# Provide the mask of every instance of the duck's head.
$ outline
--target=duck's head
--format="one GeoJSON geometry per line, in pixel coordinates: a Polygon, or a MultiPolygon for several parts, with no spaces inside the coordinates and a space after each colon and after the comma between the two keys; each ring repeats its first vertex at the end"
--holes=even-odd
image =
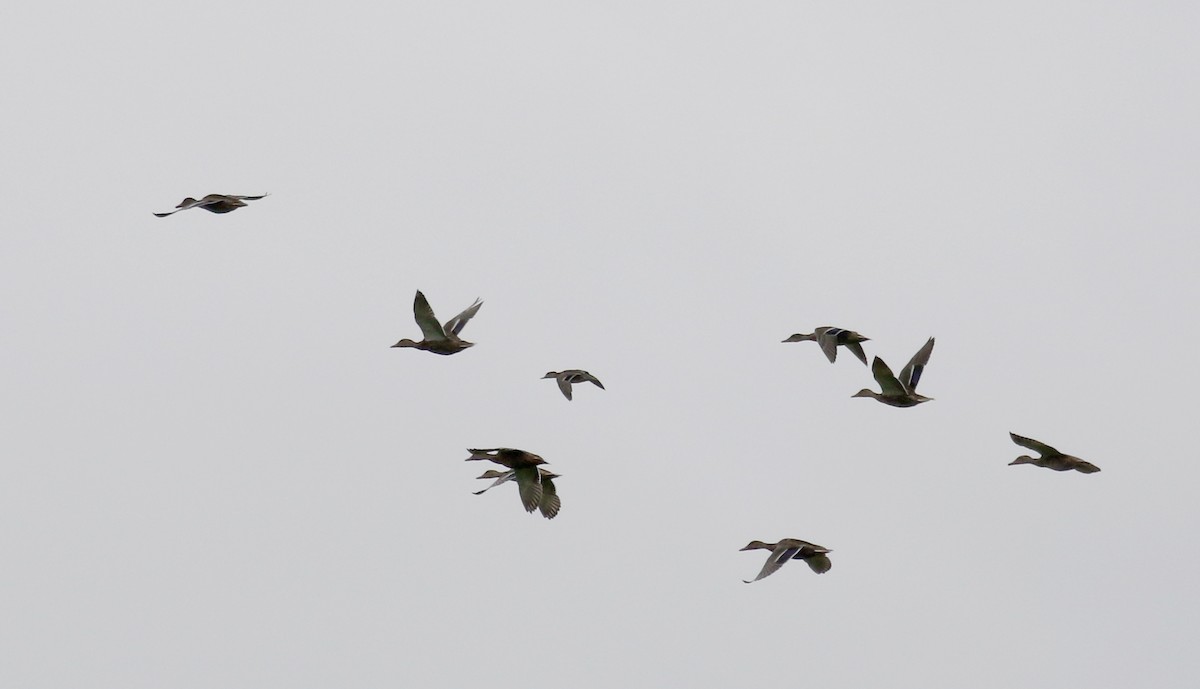
{"type": "Polygon", "coordinates": [[[419,347],[418,343],[408,338],[404,338],[395,344],[390,347],[392,348],[419,347]]]}
{"type": "Polygon", "coordinates": [[[797,333],[790,336],[786,339],[781,342],[785,342],[783,343],[805,341],[813,340],[814,338],[813,334],[807,334],[797,333]]]}
{"type": "Polygon", "coordinates": [[[1026,455],[1021,455],[1008,464],[1011,465],[1015,465],[1029,463],[1036,463],[1033,457],[1026,455]]]}
{"type": "Polygon", "coordinates": [[[740,551],[745,551],[759,549],[765,549],[772,550],[773,546],[757,540],[752,541],[746,546],[740,549],[740,551]]]}
{"type": "Polygon", "coordinates": [[[863,389],[853,395],[852,394],[852,398],[865,397],[877,398],[880,394],[868,389],[863,389]]]}
{"type": "Polygon", "coordinates": [[[548,371],[543,377],[543,379],[550,378],[556,378],[558,374],[558,372],[552,371],[548,371]]]}

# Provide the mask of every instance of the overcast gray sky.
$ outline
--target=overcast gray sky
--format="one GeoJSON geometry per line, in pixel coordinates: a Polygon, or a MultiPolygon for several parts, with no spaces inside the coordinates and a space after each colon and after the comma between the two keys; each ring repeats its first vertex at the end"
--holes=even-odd
{"type": "Polygon", "coordinates": [[[1194,2],[437,2],[148,4],[117,1],[14,4],[0,20],[0,194],[5,210],[1,240],[0,687],[42,688],[491,687],[1194,687],[1200,679],[1195,426],[1198,174],[1198,8],[1194,2]],[[853,328],[872,338],[865,347],[899,369],[930,335],[938,340],[920,389],[936,401],[905,410],[850,396],[874,381],[851,355],[830,366],[814,344],[779,341],[822,324],[853,328]],[[542,455],[560,475],[561,515],[552,521],[525,514],[511,485],[474,497],[481,465],[461,461],[472,447],[516,446],[542,455]],[[418,333],[410,307],[419,288],[445,320],[481,296],[486,303],[462,334],[478,346],[450,358],[387,346],[418,333]],[[749,540],[806,539],[832,548],[833,570],[819,577],[797,562],[748,587],[766,553],[737,551],[749,540]],[[1006,464],[1020,453],[1008,431],[1037,438],[1101,466],[1093,476],[1006,464]],[[196,210],[156,219],[186,196],[272,193],[227,216],[196,210]],[[565,401],[543,372],[584,367],[606,383],[565,401]]]}

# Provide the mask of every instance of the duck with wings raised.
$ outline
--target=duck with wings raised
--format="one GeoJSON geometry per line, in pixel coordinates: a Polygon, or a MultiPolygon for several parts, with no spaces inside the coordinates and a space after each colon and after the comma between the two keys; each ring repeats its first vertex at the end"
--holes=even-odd
{"type": "Polygon", "coordinates": [[[862,389],[851,397],[871,397],[882,403],[897,407],[911,407],[933,399],[916,393],[916,388],[933,349],[935,340],[932,336],[901,371],[898,379],[892,372],[889,366],[879,357],[875,357],[871,367],[873,376],[880,386],[882,391],[877,393],[869,389],[862,389]]]}
{"type": "Polygon", "coordinates": [[[460,338],[459,334],[470,319],[475,316],[483,302],[478,298],[472,305],[448,321],[444,325],[439,323],[424,294],[418,290],[415,296],[413,308],[415,319],[422,332],[423,338],[420,342],[405,338],[390,347],[397,348],[414,348],[442,355],[451,355],[475,345],[460,338]]]}

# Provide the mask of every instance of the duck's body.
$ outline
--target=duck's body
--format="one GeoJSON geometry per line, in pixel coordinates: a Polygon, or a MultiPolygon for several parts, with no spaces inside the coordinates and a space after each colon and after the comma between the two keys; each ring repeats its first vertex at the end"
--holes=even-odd
{"type": "Polygon", "coordinates": [[[480,494],[498,485],[513,480],[517,483],[519,494],[523,506],[528,513],[537,508],[546,519],[553,519],[561,508],[561,501],[557,495],[553,479],[559,476],[539,466],[546,461],[537,455],[513,448],[495,448],[493,449],[469,449],[471,456],[465,461],[482,460],[492,461],[510,469],[504,472],[489,470],[478,478],[494,478],[494,483],[475,494],[480,494]]]}
{"type": "Polygon", "coordinates": [[[590,382],[604,390],[603,384],[595,377],[587,371],[575,369],[570,369],[559,372],[551,371],[546,373],[542,379],[552,378],[556,380],[559,388],[562,393],[569,401],[572,400],[572,385],[576,383],[590,382]]]}
{"type": "Polygon", "coordinates": [[[745,583],[752,583],[772,574],[790,559],[803,559],[815,573],[821,574],[831,570],[831,562],[827,555],[832,550],[803,540],[787,538],[775,543],[765,543],[761,541],[753,541],[741,549],[743,551],[759,549],[766,549],[772,551],[759,574],[753,581],[745,581],[745,583]]]}
{"type": "Polygon", "coordinates": [[[418,289],[414,301],[414,317],[422,332],[424,338],[418,342],[405,338],[390,347],[397,348],[414,348],[442,355],[450,355],[475,345],[460,338],[459,334],[465,325],[478,311],[482,304],[482,300],[476,299],[472,305],[442,325],[438,321],[425,296],[418,289]]]}
{"type": "Polygon", "coordinates": [[[882,391],[878,393],[868,389],[861,390],[851,397],[871,397],[882,403],[897,407],[911,407],[933,399],[916,393],[917,385],[931,354],[935,340],[931,337],[902,370],[898,379],[892,372],[890,368],[881,358],[875,357],[871,367],[873,376],[880,386],[882,391]]]}
{"type": "Polygon", "coordinates": [[[253,196],[210,194],[199,200],[190,197],[186,198],[176,206],[175,210],[163,213],[153,213],[157,217],[165,217],[181,211],[196,208],[201,208],[210,212],[221,214],[230,212],[246,205],[245,201],[262,199],[269,194],[253,196]]]}
{"type": "Polygon", "coordinates": [[[545,460],[538,455],[514,448],[492,448],[490,449],[467,449],[472,454],[464,461],[471,461],[484,460],[491,461],[511,469],[536,466],[546,464],[545,460]]]}
{"type": "Polygon", "coordinates": [[[860,343],[864,342],[870,339],[854,331],[831,326],[817,327],[812,334],[795,333],[782,342],[816,341],[832,364],[836,361],[838,346],[843,346],[850,351],[865,364],[869,363],[860,343]]]}
{"type": "Polygon", "coordinates": [[[1074,470],[1087,474],[1099,472],[1099,467],[1078,457],[1067,455],[1050,446],[1035,440],[1017,435],[1010,432],[1010,437],[1016,444],[1038,452],[1040,456],[1035,458],[1027,455],[1022,455],[1016,458],[1010,465],[1029,464],[1061,472],[1065,471],[1074,470]]]}

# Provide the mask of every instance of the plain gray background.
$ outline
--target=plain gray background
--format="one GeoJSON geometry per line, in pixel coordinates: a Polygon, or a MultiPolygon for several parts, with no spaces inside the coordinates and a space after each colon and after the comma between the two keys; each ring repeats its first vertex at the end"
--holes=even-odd
{"type": "Polygon", "coordinates": [[[0,387],[0,685],[7,687],[832,687],[1193,687],[1198,682],[1195,416],[1198,19],[1195,2],[486,2],[248,3],[23,3],[0,20],[2,380],[0,387]],[[874,381],[848,353],[831,367],[814,344],[779,341],[822,324],[854,328],[873,338],[866,346],[898,369],[931,334],[938,340],[920,389],[937,401],[905,410],[849,396],[874,381]],[[552,522],[524,513],[511,485],[474,497],[481,465],[462,461],[470,447],[516,446],[543,455],[561,475],[562,514],[552,522]],[[387,346],[418,334],[410,304],[420,288],[444,321],[481,296],[486,304],[462,334],[478,346],[449,358],[387,346]],[[832,572],[818,577],[798,562],[749,587],[766,554],[737,552],[750,539],[804,538],[834,549],[832,572]],[[1008,431],[1040,439],[1103,467],[1095,476],[1005,465],[1020,453],[1008,431]],[[227,216],[195,210],[158,220],[183,197],[212,193],[273,194],[227,216]],[[543,372],[578,367],[593,371],[609,389],[582,388],[569,404],[543,372]]]}

